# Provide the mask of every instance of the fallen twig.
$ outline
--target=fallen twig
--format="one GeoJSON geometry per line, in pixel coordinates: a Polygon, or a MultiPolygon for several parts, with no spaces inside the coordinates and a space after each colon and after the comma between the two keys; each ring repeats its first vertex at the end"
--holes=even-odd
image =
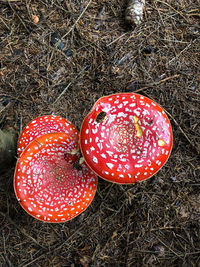
{"type": "Polygon", "coordinates": [[[76,81],[79,76],[84,72],[87,67],[87,66],[83,68],[74,79],[70,82],[69,83],[64,89],[62,92],[53,103],[53,105],[64,95],[67,90],[71,85],[74,81],[76,81]]]}
{"type": "Polygon", "coordinates": [[[69,242],[77,233],[78,232],[84,227],[84,224],[67,239],[59,244],[56,244],[49,248],[49,250],[44,252],[40,255],[38,256],[34,259],[28,262],[24,263],[21,265],[20,266],[26,267],[30,265],[44,257],[49,254],[53,251],[57,250],[61,248],[68,243],[69,243],[69,242]]]}
{"type": "Polygon", "coordinates": [[[157,0],[157,1],[166,5],[171,9],[178,14],[188,23],[188,21],[186,17],[179,11],[177,10],[165,1],[157,0]]]}
{"type": "Polygon", "coordinates": [[[187,135],[183,130],[181,127],[172,115],[167,111],[163,108],[168,116],[171,118],[179,129],[186,139],[190,144],[197,152],[199,155],[200,153],[200,152],[198,148],[199,147],[194,146],[196,145],[192,143],[192,142],[187,135]]]}
{"type": "Polygon", "coordinates": [[[62,40],[63,39],[72,31],[73,31],[73,30],[77,24],[78,22],[81,18],[89,6],[91,4],[92,0],[90,0],[79,16],[73,25],[67,33],[62,36],[62,40]]]}
{"type": "Polygon", "coordinates": [[[151,83],[148,85],[139,89],[135,90],[134,93],[136,93],[144,90],[149,88],[160,84],[172,79],[176,78],[180,76],[179,74],[175,74],[175,75],[167,77],[159,81],[151,83]]]}
{"type": "Polygon", "coordinates": [[[14,222],[8,215],[9,214],[4,213],[0,211],[0,215],[1,215],[6,218],[9,222],[10,223],[14,225],[15,227],[16,228],[24,235],[30,239],[32,241],[39,246],[44,249],[46,249],[45,247],[38,243],[36,239],[35,239],[27,233],[14,222]]]}
{"type": "Polygon", "coordinates": [[[106,46],[108,47],[123,37],[127,34],[127,33],[128,32],[124,33],[112,41],[108,44],[106,46]]]}

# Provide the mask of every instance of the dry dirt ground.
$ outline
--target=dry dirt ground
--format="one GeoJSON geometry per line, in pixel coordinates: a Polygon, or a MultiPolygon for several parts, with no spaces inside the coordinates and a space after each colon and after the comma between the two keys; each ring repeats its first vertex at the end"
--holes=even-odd
{"type": "Polygon", "coordinates": [[[174,145],[171,156],[166,165],[152,178],[145,182],[127,186],[112,184],[100,179],[96,195],[90,207],[74,220],[61,224],[51,224],[43,223],[26,214],[17,202],[13,189],[14,164],[0,176],[0,266],[113,266],[200,266],[200,166],[199,162],[200,142],[200,74],[199,70],[200,56],[200,12],[198,0],[146,0],[144,19],[139,26],[128,26],[124,18],[127,1],[121,0],[21,0],[0,1],[0,129],[12,128],[19,134],[22,128],[32,119],[38,116],[53,113],[67,118],[80,129],[81,122],[99,97],[118,92],[138,92],[153,99],[167,111],[174,132],[174,145]]]}

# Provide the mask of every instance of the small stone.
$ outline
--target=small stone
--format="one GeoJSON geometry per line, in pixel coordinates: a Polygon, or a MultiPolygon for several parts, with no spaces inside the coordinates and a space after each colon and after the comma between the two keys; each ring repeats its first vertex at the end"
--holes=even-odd
{"type": "Polygon", "coordinates": [[[171,177],[172,182],[173,181],[177,181],[177,178],[175,177],[171,177]]]}
{"type": "Polygon", "coordinates": [[[10,102],[10,101],[11,100],[6,97],[5,96],[2,100],[2,104],[3,106],[7,106],[10,102]]]}
{"type": "Polygon", "coordinates": [[[63,52],[65,52],[66,56],[71,57],[73,55],[73,51],[71,49],[67,49],[63,52]]]}
{"type": "Polygon", "coordinates": [[[57,47],[59,50],[63,50],[65,45],[63,42],[59,42],[57,46],[57,47]]]}
{"type": "Polygon", "coordinates": [[[147,45],[143,50],[142,52],[146,54],[151,54],[153,52],[157,52],[158,50],[159,49],[150,45],[147,45]]]}
{"type": "Polygon", "coordinates": [[[60,39],[60,34],[57,32],[55,32],[51,34],[51,38],[50,43],[53,47],[60,39]]]}
{"type": "Polygon", "coordinates": [[[57,32],[55,32],[51,34],[51,38],[50,43],[51,45],[57,47],[57,49],[62,50],[64,49],[65,45],[65,43],[61,41],[61,37],[59,33],[57,32]]]}
{"type": "Polygon", "coordinates": [[[154,245],[152,247],[152,251],[159,255],[160,256],[164,256],[165,252],[165,248],[161,245],[159,244],[154,245]]]}
{"type": "Polygon", "coordinates": [[[153,51],[153,47],[151,45],[147,45],[143,50],[144,53],[147,54],[151,54],[153,51]]]}
{"type": "Polygon", "coordinates": [[[39,73],[44,74],[46,74],[46,68],[43,66],[39,66],[39,73]]]}
{"type": "Polygon", "coordinates": [[[36,15],[32,15],[32,20],[34,24],[37,24],[39,21],[39,17],[36,15]]]}

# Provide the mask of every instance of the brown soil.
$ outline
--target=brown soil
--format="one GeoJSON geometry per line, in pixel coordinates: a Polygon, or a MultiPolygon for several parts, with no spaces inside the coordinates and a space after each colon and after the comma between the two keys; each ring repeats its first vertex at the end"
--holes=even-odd
{"type": "Polygon", "coordinates": [[[97,99],[102,96],[118,92],[138,92],[153,99],[166,110],[172,124],[174,136],[174,146],[170,158],[164,167],[152,178],[145,182],[127,186],[112,184],[100,179],[97,193],[90,207],[74,220],[61,224],[49,224],[38,221],[26,214],[17,201],[13,189],[14,165],[0,176],[0,266],[166,266],[200,266],[200,166],[199,162],[200,142],[200,73],[199,69],[200,55],[199,0],[164,1],[156,0],[147,1],[143,22],[136,27],[125,24],[124,16],[127,0],[95,0],[91,1],[65,0],[11,1],[0,0],[0,110],[0,124],[2,129],[12,128],[19,134],[22,128],[32,119],[38,116],[52,113],[65,117],[71,121],[80,129],[81,123],[97,99]]]}

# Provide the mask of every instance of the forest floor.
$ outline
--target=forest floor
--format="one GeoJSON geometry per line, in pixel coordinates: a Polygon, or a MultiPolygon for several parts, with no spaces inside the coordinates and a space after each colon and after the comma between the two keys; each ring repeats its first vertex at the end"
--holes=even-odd
{"type": "Polygon", "coordinates": [[[21,208],[14,194],[13,186],[14,164],[0,176],[0,266],[85,266],[163,266],[200,266],[200,98],[200,28],[199,24],[200,12],[198,0],[154,0],[146,1],[143,23],[137,26],[130,26],[125,21],[126,0],[94,0],[90,1],[70,0],[42,0],[34,1],[0,0],[0,123],[1,129],[12,129],[19,134],[23,127],[32,119],[41,115],[54,114],[67,118],[80,129],[82,121],[98,98],[117,92],[137,92],[154,100],[166,110],[172,125],[174,137],[174,146],[168,162],[155,176],[146,181],[132,185],[116,185],[100,179],[95,199],[85,212],[68,222],[61,224],[50,224],[39,221],[30,216],[21,208]]]}

